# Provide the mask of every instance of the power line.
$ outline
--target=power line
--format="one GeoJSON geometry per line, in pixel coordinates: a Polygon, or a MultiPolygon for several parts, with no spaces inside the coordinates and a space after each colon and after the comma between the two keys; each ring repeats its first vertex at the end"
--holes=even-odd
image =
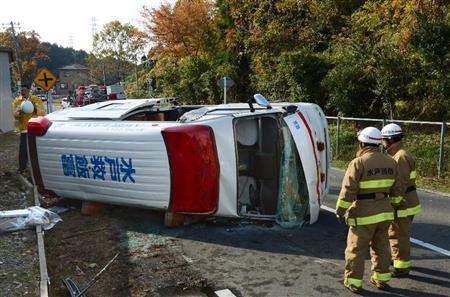
{"type": "Polygon", "coordinates": [[[92,16],[91,19],[91,23],[92,39],[92,46],[94,43],[94,38],[97,32],[97,18],[94,16],[92,16]]]}
{"type": "Polygon", "coordinates": [[[91,19],[91,24],[92,36],[94,36],[97,32],[97,20],[95,16],[92,16],[91,19]]]}
{"type": "Polygon", "coordinates": [[[70,33],[68,39],[68,43],[70,48],[73,48],[74,46],[74,38],[72,33],[70,33]]]}

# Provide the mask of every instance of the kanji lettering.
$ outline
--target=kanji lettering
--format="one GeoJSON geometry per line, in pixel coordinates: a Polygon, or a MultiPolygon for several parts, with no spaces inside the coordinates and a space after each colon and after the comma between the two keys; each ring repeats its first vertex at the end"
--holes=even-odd
{"type": "Polygon", "coordinates": [[[106,172],[105,163],[102,156],[92,156],[90,159],[92,166],[93,179],[100,179],[105,180],[105,176],[106,172]]]}
{"type": "Polygon", "coordinates": [[[75,172],[75,168],[74,159],[73,155],[67,155],[63,154],[65,155],[61,155],[62,169],[63,167],[63,174],[66,176],[71,176],[75,177],[76,176],[75,172]]]}
{"type": "Polygon", "coordinates": [[[127,182],[135,183],[135,177],[136,169],[133,168],[132,158],[99,156],[97,155],[92,156],[65,154],[61,154],[61,162],[64,175],[69,176],[88,179],[101,180],[105,181],[108,175],[107,166],[109,167],[109,175],[111,181],[122,182],[126,183],[127,182]]]}
{"type": "Polygon", "coordinates": [[[87,160],[86,156],[81,156],[75,155],[76,169],[78,177],[83,178],[87,178],[89,179],[90,177],[88,165],[88,158],[87,160]]]}
{"type": "Polygon", "coordinates": [[[120,170],[118,158],[112,158],[104,157],[105,161],[109,164],[111,180],[120,182],[120,170]]]}
{"type": "Polygon", "coordinates": [[[129,178],[131,182],[135,183],[135,181],[133,177],[132,176],[136,171],[137,170],[133,169],[132,162],[131,158],[128,159],[128,163],[125,161],[123,157],[121,158],[120,171],[124,174],[121,181],[126,182],[126,179],[129,178]]]}

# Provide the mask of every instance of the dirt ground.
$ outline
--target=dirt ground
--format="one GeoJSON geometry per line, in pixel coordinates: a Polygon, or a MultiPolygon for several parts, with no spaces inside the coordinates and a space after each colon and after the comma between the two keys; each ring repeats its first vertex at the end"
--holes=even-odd
{"type": "MultiPolygon", "coordinates": [[[[62,206],[69,210],[59,215],[63,220],[52,229],[45,232],[45,245],[48,272],[50,279],[50,296],[70,296],[62,281],[68,277],[75,281],[81,288],[85,287],[94,276],[115,254],[119,253],[118,257],[89,290],[87,296],[213,296],[211,285],[190,267],[190,263],[180,250],[181,246],[175,237],[161,233],[163,218],[163,214],[141,209],[117,207],[109,207],[94,215],[82,215],[80,211],[81,203],[67,200],[45,199],[41,202],[45,207],[62,206]]],[[[16,296],[39,296],[39,269],[36,238],[34,230],[29,230],[0,235],[0,297],[16,296]]],[[[21,184],[16,173],[17,167],[17,157],[18,135],[14,133],[0,135],[0,210],[24,208],[33,205],[32,195],[21,184]]]]}
{"type": "Polygon", "coordinates": [[[119,256],[102,275],[96,284],[88,291],[90,296],[211,296],[211,291],[206,280],[191,269],[189,261],[179,251],[180,247],[176,238],[161,234],[162,223],[163,219],[162,214],[149,211],[130,208],[116,207],[110,207],[95,215],[81,215],[79,205],[62,201],[65,206],[72,209],[68,212],[60,215],[64,221],[46,233],[46,250],[49,274],[51,279],[50,296],[67,296],[67,290],[62,282],[63,278],[69,277],[77,283],[80,287],[84,287],[103,266],[119,252],[119,256]]]}
{"type": "MultiPolygon", "coordinates": [[[[12,233],[0,234],[0,296],[6,297],[13,296],[38,296],[39,269],[38,263],[36,235],[34,230],[27,230],[12,233]]],[[[14,133],[0,134],[0,210],[8,210],[24,208],[33,205],[32,195],[21,184],[16,173],[17,167],[18,135],[14,133]]]]}

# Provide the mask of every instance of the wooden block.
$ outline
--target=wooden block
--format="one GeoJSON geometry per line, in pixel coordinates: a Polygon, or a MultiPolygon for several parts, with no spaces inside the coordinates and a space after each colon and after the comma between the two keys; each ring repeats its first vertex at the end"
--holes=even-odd
{"type": "Polygon", "coordinates": [[[185,225],[189,225],[199,223],[204,221],[207,217],[208,216],[202,215],[186,215],[185,218],[184,223],[185,225]]]}
{"type": "Polygon", "coordinates": [[[185,215],[183,214],[167,211],[166,213],[165,211],[164,224],[165,226],[171,228],[178,227],[184,225],[185,217],[185,215]]]}
{"type": "Polygon", "coordinates": [[[107,207],[108,206],[102,203],[90,201],[82,201],[81,213],[85,215],[94,215],[96,214],[107,207]]]}

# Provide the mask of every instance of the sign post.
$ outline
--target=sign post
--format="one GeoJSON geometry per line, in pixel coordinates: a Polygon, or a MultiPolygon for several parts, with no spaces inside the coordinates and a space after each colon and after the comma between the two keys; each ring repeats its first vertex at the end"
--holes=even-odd
{"type": "Polygon", "coordinates": [[[224,104],[227,104],[227,93],[228,89],[229,89],[235,84],[233,80],[230,78],[226,76],[222,79],[220,80],[220,84],[224,90],[224,104]]]}
{"type": "Polygon", "coordinates": [[[52,104],[51,94],[49,94],[50,89],[56,84],[57,80],[56,76],[46,68],[44,67],[43,67],[39,69],[38,73],[34,79],[34,82],[38,85],[44,90],[46,91],[47,106],[47,110],[48,112],[52,112],[53,111],[52,104]]]}
{"type": "Polygon", "coordinates": [[[224,90],[224,104],[228,103],[227,102],[226,98],[227,92],[227,86],[226,81],[227,83],[226,77],[224,77],[224,88],[223,86],[224,90]]]}

